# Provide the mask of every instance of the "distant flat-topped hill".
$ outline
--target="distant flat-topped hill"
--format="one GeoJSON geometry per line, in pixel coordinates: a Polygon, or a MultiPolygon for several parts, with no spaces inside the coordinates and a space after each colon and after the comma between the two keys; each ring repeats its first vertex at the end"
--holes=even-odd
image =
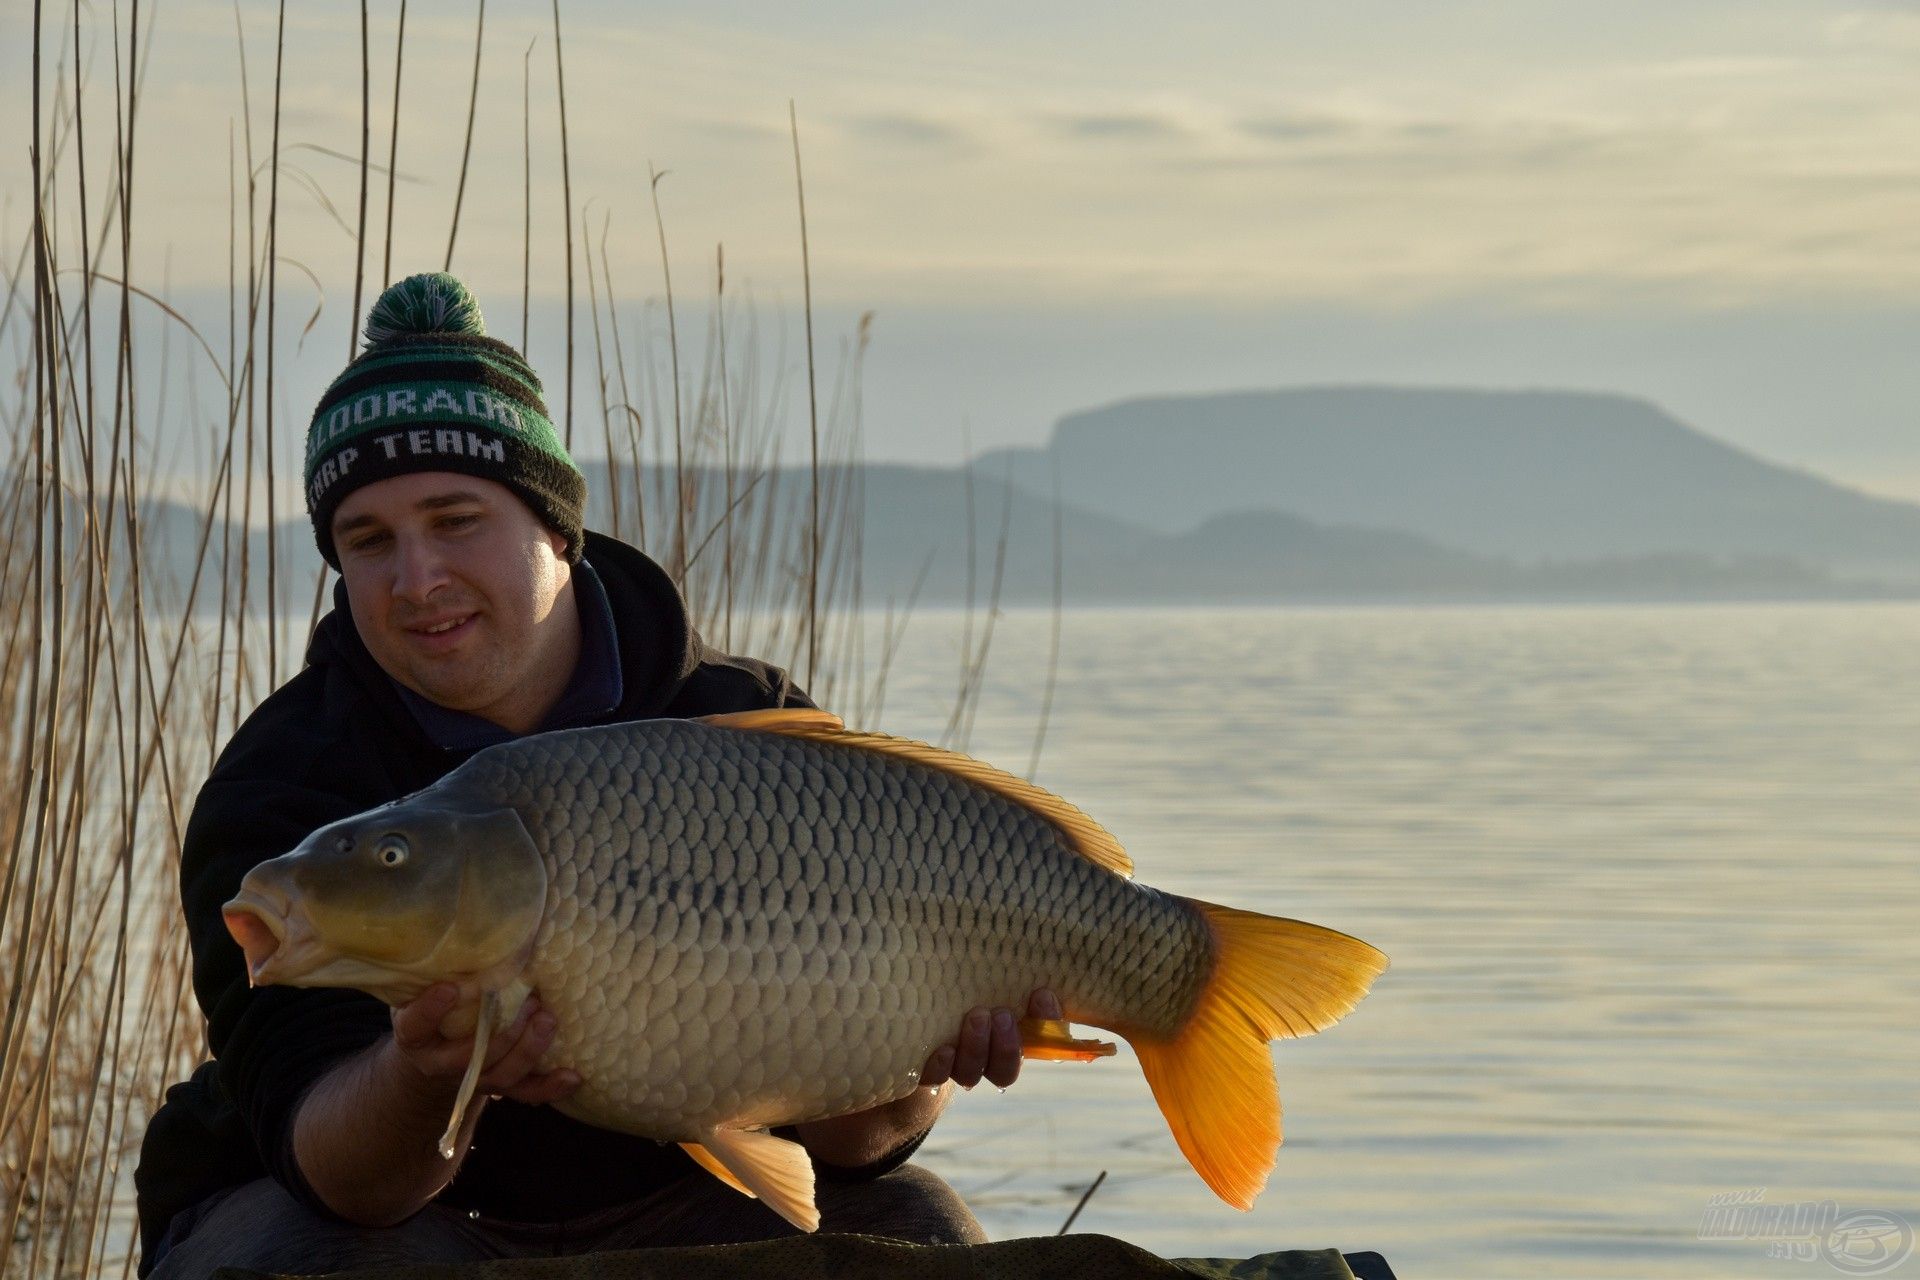
{"type": "Polygon", "coordinates": [[[1320,522],[1404,530],[1462,550],[1525,560],[1690,554],[1795,558],[1835,569],[1910,580],[1920,578],[1920,505],[1870,497],[1799,470],[1778,466],[1706,436],[1643,400],[1604,394],[1371,387],[1314,388],[1136,399],[1064,417],[1046,448],[994,451],[976,460],[977,470],[1037,494],[1051,494],[1055,469],[1066,502],[1171,533],[1188,532],[1217,515],[1255,509],[1279,511],[1320,522]]]}

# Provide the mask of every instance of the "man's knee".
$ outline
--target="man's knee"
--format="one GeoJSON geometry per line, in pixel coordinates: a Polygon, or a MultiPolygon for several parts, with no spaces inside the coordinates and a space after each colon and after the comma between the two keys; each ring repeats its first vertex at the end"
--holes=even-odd
{"type": "Polygon", "coordinates": [[[816,1185],[816,1199],[822,1215],[821,1231],[866,1234],[912,1243],[937,1244],[984,1243],[988,1237],[958,1194],[941,1177],[916,1164],[906,1163],[877,1179],[865,1182],[839,1183],[822,1180],[816,1185]]]}
{"type": "Polygon", "coordinates": [[[298,1275],[396,1263],[474,1260],[463,1241],[429,1212],[391,1228],[360,1227],[329,1218],[306,1207],[272,1179],[262,1179],[235,1190],[205,1212],[180,1239],[167,1248],[148,1280],[197,1280],[224,1266],[298,1275]]]}

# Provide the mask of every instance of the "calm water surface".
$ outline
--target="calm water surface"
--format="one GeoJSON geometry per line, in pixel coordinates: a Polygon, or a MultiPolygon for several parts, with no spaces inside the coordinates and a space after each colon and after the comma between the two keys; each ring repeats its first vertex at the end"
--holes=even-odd
{"type": "MultiPolygon", "coordinates": [[[[1063,621],[1062,663],[1037,779],[1091,811],[1131,849],[1145,883],[1352,931],[1390,953],[1394,966],[1355,1015],[1327,1034],[1275,1048],[1288,1134],[1268,1190],[1250,1215],[1216,1202],[1178,1153],[1130,1056],[1094,1064],[1036,1064],[1004,1095],[984,1086],[954,1105],[924,1157],[964,1192],[996,1238],[1054,1231],[1097,1171],[1111,1172],[1075,1228],[1118,1234],[1168,1256],[1333,1246],[1382,1251],[1405,1276],[1835,1276],[1828,1264],[1767,1258],[1763,1242],[1697,1239],[1708,1197],[1764,1187],[1767,1201],[1821,1200],[1920,1215],[1920,606],[1813,606],[1392,609],[1070,613],[1063,621]]],[[[1020,612],[1000,620],[970,746],[975,753],[1024,773],[1040,713],[1050,618],[1020,612]]],[[[880,728],[938,740],[959,683],[961,620],[936,613],[916,619],[891,674],[880,728]]]]}

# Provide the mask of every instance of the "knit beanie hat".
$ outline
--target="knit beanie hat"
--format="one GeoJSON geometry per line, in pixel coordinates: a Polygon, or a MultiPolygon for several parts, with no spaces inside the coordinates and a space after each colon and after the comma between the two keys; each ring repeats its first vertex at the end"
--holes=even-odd
{"type": "Polygon", "coordinates": [[[330,524],[343,498],[362,486],[400,474],[433,471],[455,472],[495,480],[513,490],[541,521],[566,539],[566,560],[577,563],[582,551],[586,481],[558,437],[543,400],[540,381],[518,351],[487,335],[478,303],[450,273],[414,274],[388,288],[367,313],[364,348],[322,395],[308,431],[304,477],[308,509],[321,555],[337,569],[339,564],[330,524]]]}

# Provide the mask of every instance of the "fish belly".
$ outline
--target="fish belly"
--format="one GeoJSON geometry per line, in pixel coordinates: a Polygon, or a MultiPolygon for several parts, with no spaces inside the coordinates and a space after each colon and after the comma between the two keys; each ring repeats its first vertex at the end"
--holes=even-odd
{"type": "Polygon", "coordinates": [[[550,864],[549,902],[528,976],[559,1024],[545,1067],[573,1067],[584,1082],[563,1109],[593,1124],[666,1140],[693,1140],[707,1127],[785,1124],[862,1110],[909,1094],[930,1051],[954,1040],[966,1010],[981,1004],[1021,1009],[1034,986],[1052,986],[1071,1019],[1132,1034],[1171,1035],[1190,1011],[1213,961],[1207,924],[1184,900],[1127,881],[1075,854],[1055,827],[1026,808],[950,774],[855,748],[677,721],[648,721],[532,738],[493,753],[479,784],[516,807],[550,864]]]}

